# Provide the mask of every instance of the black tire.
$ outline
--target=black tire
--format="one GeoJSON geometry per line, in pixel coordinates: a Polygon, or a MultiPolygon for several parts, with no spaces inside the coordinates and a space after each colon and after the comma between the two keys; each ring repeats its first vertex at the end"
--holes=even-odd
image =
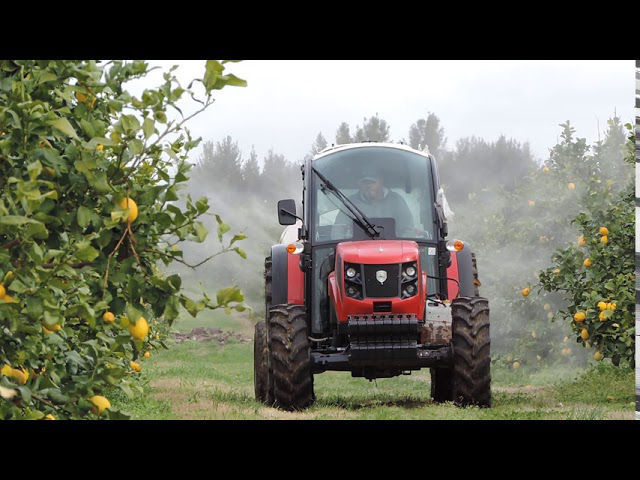
{"type": "Polygon", "coordinates": [[[434,402],[438,403],[450,401],[453,401],[452,380],[452,372],[451,368],[443,368],[435,367],[430,369],[431,373],[431,396],[434,402]]]}
{"type": "Polygon", "coordinates": [[[273,405],[273,381],[270,372],[268,343],[266,322],[260,321],[255,325],[254,344],[254,387],[256,400],[269,405],[273,405]]]}
{"type": "Polygon", "coordinates": [[[276,305],[270,309],[268,329],[270,334],[268,335],[271,371],[273,379],[275,405],[286,410],[301,410],[308,407],[314,402],[313,377],[311,366],[311,347],[308,336],[305,307],[300,305],[276,305]]]}
{"type": "Polygon", "coordinates": [[[476,405],[482,407],[491,407],[490,348],[490,329],[488,300],[481,297],[458,297],[452,301],[452,338],[453,360],[452,385],[453,401],[460,406],[476,405]]]}

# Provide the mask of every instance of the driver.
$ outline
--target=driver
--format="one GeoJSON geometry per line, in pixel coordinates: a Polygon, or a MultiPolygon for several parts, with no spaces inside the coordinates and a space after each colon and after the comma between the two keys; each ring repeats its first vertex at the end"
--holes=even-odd
{"type": "MultiPolygon", "coordinates": [[[[396,226],[396,237],[415,237],[416,233],[411,212],[405,200],[397,193],[392,191],[384,186],[384,178],[377,169],[369,166],[364,169],[358,182],[359,191],[348,198],[369,218],[394,218],[396,226]]],[[[350,219],[341,211],[336,218],[336,224],[350,224],[350,219]]]]}

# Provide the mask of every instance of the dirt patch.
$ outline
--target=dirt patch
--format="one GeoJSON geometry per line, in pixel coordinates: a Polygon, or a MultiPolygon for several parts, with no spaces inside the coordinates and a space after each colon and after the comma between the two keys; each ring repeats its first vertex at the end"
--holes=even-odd
{"type": "Polygon", "coordinates": [[[176,343],[181,343],[187,340],[192,340],[202,342],[207,342],[214,341],[223,346],[231,340],[234,340],[241,343],[247,343],[253,340],[252,338],[236,332],[224,331],[220,329],[203,327],[199,327],[191,330],[191,332],[185,333],[174,333],[173,337],[176,343]]]}

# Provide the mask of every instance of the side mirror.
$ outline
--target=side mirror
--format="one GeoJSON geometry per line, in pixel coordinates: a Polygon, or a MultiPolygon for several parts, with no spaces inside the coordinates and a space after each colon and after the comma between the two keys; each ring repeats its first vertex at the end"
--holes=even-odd
{"type": "Polygon", "coordinates": [[[277,207],[278,211],[278,220],[281,225],[294,225],[299,217],[296,214],[296,205],[294,199],[287,199],[278,201],[277,207]]]}

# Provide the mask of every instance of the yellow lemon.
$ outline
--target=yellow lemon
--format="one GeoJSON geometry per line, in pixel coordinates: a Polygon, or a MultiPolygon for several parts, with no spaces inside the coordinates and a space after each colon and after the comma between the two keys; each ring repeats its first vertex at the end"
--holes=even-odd
{"type": "Polygon", "coordinates": [[[0,284],[0,298],[1,298],[5,297],[6,293],[6,290],[3,284],[0,284]]]}
{"type": "Polygon", "coordinates": [[[600,361],[602,358],[603,357],[600,351],[596,351],[594,355],[594,359],[597,361],[600,361]]]}
{"type": "Polygon", "coordinates": [[[576,186],[575,184],[571,182],[571,183],[568,184],[568,189],[572,191],[575,190],[576,186]]]}
{"type": "Polygon", "coordinates": [[[553,273],[556,274],[558,274],[562,271],[558,268],[554,268],[556,269],[553,269],[553,273]]]}
{"type": "Polygon", "coordinates": [[[113,313],[109,311],[108,311],[103,314],[103,321],[106,323],[113,323],[115,318],[115,317],[113,313]]]}
{"type": "Polygon", "coordinates": [[[589,337],[589,333],[586,328],[585,330],[584,327],[581,331],[580,335],[582,339],[586,341],[589,337]]]}
{"type": "Polygon", "coordinates": [[[530,291],[530,289],[528,288],[524,288],[521,292],[524,297],[525,295],[525,297],[529,295],[530,291]]]}
{"type": "Polygon", "coordinates": [[[143,356],[145,357],[143,358],[150,358],[150,352],[146,351],[148,352],[145,352],[143,356]]]}
{"type": "Polygon", "coordinates": [[[616,309],[617,308],[615,303],[611,303],[609,304],[608,305],[608,309],[615,311],[616,309]]]}
{"type": "Polygon", "coordinates": [[[599,233],[603,236],[607,236],[609,232],[607,228],[608,227],[600,227],[599,229],[599,233]]]}
{"type": "Polygon", "coordinates": [[[514,362],[512,366],[513,366],[513,369],[517,369],[516,370],[520,368],[520,364],[517,360],[516,362],[514,362]]]}
{"type": "Polygon", "coordinates": [[[6,294],[2,297],[0,297],[4,302],[11,303],[17,303],[17,300],[9,295],[7,294],[6,294]]]}
{"type": "Polygon", "coordinates": [[[149,327],[147,321],[141,316],[134,325],[132,324],[129,325],[129,330],[132,336],[141,340],[145,340],[143,339],[148,335],[149,327]]]}
{"type": "Polygon", "coordinates": [[[99,395],[95,395],[88,399],[90,402],[94,404],[94,408],[92,408],[92,412],[98,415],[102,414],[103,411],[111,407],[109,400],[103,396],[99,395]]]}
{"type": "Polygon", "coordinates": [[[138,215],[138,208],[136,204],[133,199],[129,198],[123,198],[119,205],[123,209],[129,209],[128,219],[127,219],[129,223],[134,222],[138,215]]]}
{"type": "Polygon", "coordinates": [[[13,370],[11,366],[7,364],[5,364],[0,370],[0,374],[7,376],[11,376],[13,370]]]}
{"type": "Polygon", "coordinates": [[[75,92],[75,96],[78,101],[80,102],[84,102],[87,100],[87,96],[80,92],[75,92]]]}
{"type": "Polygon", "coordinates": [[[603,301],[599,301],[597,305],[600,310],[603,311],[607,309],[607,303],[603,301]]]}
{"type": "Polygon", "coordinates": [[[61,327],[59,324],[55,324],[55,325],[48,327],[48,330],[53,331],[58,331],[62,328],[61,327]]]}
{"type": "Polygon", "coordinates": [[[133,361],[130,361],[130,366],[134,371],[139,372],[141,371],[141,366],[137,363],[133,361]]]}
{"type": "Polygon", "coordinates": [[[584,235],[580,235],[580,237],[578,239],[578,245],[581,247],[586,245],[586,242],[584,238],[584,235]]]}
{"type": "Polygon", "coordinates": [[[46,420],[56,420],[55,416],[52,415],[52,414],[48,414],[43,418],[46,420]]]}
{"type": "Polygon", "coordinates": [[[599,320],[601,321],[605,321],[606,319],[606,317],[604,315],[604,311],[601,311],[599,315],[599,320]]]}
{"type": "Polygon", "coordinates": [[[608,236],[604,235],[606,236],[602,236],[600,241],[601,241],[602,244],[607,244],[608,242],[608,236]]]}
{"type": "Polygon", "coordinates": [[[592,264],[592,262],[590,258],[586,258],[583,263],[584,266],[586,267],[590,267],[592,264]]]}
{"type": "Polygon", "coordinates": [[[42,326],[43,331],[45,334],[49,334],[53,333],[53,331],[48,329],[44,326],[42,326]]]}
{"type": "Polygon", "coordinates": [[[585,320],[586,316],[585,312],[577,312],[574,316],[575,321],[578,322],[582,322],[585,320]]]}
{"type": "Polygon", "coordinates": [[[104,146],[101,144],[99,144],[96,146],[96,150],[102,152],[104,151],[104,146]]]}

